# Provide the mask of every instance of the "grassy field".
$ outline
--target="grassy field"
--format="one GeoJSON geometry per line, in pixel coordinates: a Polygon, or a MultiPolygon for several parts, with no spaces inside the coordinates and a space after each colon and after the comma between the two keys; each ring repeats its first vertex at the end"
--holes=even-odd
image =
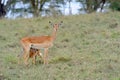
{"type": "Polygon", "coordinates": [[[12,20],[0,20],[0,80],[120,80],[120,13],[118,12],[112,12],[108,13],[103,13],[105,14],[100,13],[94,14],[96,13],[90,14],[81,15],[69,16],[63,16],[56,19],[57,18],[50,18],[52,17],[44,18],[20,19],[12,20]],[[17,55],[21,53],[21,46],[20,41],[21,37],[30,36],[50,35],[53,28],[49,25],[48,21],[56,22],[60,22],[61,20],[64,22],[62,26],[58,29],[57,37],[52,48],[49,49],[49,63],[48,65],[44,65],[41,63],[39,63],[39,56],[37,59],[37,64],[33,66],[31,59],[29,61],[29,67],[25,67],[24,64],[17,64],[18,60],[17,55]]]}

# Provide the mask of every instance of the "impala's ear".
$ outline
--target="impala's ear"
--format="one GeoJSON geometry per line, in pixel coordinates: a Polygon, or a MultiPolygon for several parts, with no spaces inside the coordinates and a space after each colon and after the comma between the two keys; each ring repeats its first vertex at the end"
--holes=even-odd
{"type": "Polygon", "coordinates": [[[53,24],[50,20],[49,22],[51,26],[52,25],[53,27],[53,24]]]}
{"type": "Polygon", "coordinates": [[[62,20],[59,24],[61,26],[63,22],[62,20]]]}

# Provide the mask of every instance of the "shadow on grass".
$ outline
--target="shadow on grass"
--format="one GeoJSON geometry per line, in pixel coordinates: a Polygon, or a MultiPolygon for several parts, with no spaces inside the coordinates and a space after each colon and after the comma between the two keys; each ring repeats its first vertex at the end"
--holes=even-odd
{"type": "MultiPolygon", "coordinates": [[[[73,59],[69,58],[71,57],[63,56],[57,56],[53,58],[48,61],[48,64],[54,64],[62,62],[67,62],[73,59]]],[[[33,64],[31,59],[27,62],[30,64],[26,67],[37,66],[44,65],[44,61],[42,59],[38,59],[36,60],[36,64],[33,64]]],[[[23,61],[19,64],[17,65],[23,65],[24,67],[24,62],[23,61]]]]}
{"type": "Polygon", "coordinates": [[[71,58],[70,57],[62,56],[57,57],[59,56],[53,58],[48,62],[51,63],[56,63],[63,62],[67,62],[71,60],[71,58]]]}

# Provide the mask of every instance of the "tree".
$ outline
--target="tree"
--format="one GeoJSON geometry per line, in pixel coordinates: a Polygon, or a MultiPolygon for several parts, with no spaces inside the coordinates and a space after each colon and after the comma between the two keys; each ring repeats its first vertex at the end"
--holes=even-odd
{"type": "Polygon", "coordinates": [[[102,9],[100,10],[102,11],[104,5],[106,1],[107,0],[77,0],[77,1],[82,3],[82,5],[83,9],[81,9],[88,13],[94,12],[97,11],[98,8],[102,9]]]}
{"type": "Polygon", "coordinates": [[[69,14],[71,15],[72,14],[71,3],[72,0],[68,0],[69,6],[69,14]]]}
{"type": "Polygon", "coordinates": [[[0,18],[4,17],[6,14],[6,12],[4,2],[2,4],[2,0],[0,0],[0,18]]]}
{"type": "MultiPolygon", "coordinates": [[[[15,16],[13,15],[20,14],[17,16],[23,15],[23,11],[24,12],[26,8],[24,7],[15,8],[17,7],[15,6],[19,4],[23,2],[21,0],[8,0],[5,6],[6,6],[6,12],[9,13],[11,14],[9,15],[15,16]]],[[[23,4],[24,4],[25,3],[23,3],[23,4]]],[[[27,10],[28,10],[28,9],[27,8],[27,10]]]]}
{"type": "Polygon", "coordinates": [[[39,16],[39,13],[42,12],[44,4],[45,4],[45,2],[49,1],[47,0],[31,0],[31,3],[33,11],[34,16],[37,16],[35,17],[39,16]]]}
{"type": "MultiPolygon", "coordinates": [[[[44,14],[46,17],[46,15],[53,16],[57,16],[63,14],[65,14],[66,4],[67,2],[68,4],[69,12],[70,16],[72,14],[71,3],[74,0],[8,0],[6,6],[3,1],[6,1],[4,0],[0,0],[0,17],[3,17],[7,14],[5,13],[11,12],[10,16],[11,15],[17,17],[30,17],[27,15],[31,15],[35,17],[36,17],[40,16],[44,14]],[[21,6],[17,7],[19,6],[17,5],[23,5],[21,6]],[[17,14],[18,16],[15,15],[17,14]],[[47,9],[46,7],[47,5],[47,9]]],[[[82,5],[81,11],[82,10],[83,10],[87,13],[89,13],[96,12],[99,8],[101,12],[102,11],[104,7],[105,4],[110,4],[110,8],[113,10],[117,10],[120,11],[120,0],[76,0],[76,1],[81,3],[82,5]]]]}
{"type": "MultiPolygon", "coordinates": [[[[51,0],[49,3],[48,8],[47,9],[43,9],[45,10],[45,14],[48,16],[51,16],[56,17],[60,15],[62,15],[62,10],[60,9],[61,7],[65,8],[64,4],[65,6],[65,4],[64,0],[51,0]]],[[[63,10],[63,13],[66,13],[64,11],[66,10],[63,10]]]]}

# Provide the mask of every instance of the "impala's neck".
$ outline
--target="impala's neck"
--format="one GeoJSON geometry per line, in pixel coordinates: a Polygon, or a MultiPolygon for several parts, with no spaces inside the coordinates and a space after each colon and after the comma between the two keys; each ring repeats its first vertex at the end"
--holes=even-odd
{"type": "Polygon", "coordinates": [[[53,31],[51,35],[53,42],[56,38],[56,36],[57,30],[52,29],[54,30],[53,31]]]}

